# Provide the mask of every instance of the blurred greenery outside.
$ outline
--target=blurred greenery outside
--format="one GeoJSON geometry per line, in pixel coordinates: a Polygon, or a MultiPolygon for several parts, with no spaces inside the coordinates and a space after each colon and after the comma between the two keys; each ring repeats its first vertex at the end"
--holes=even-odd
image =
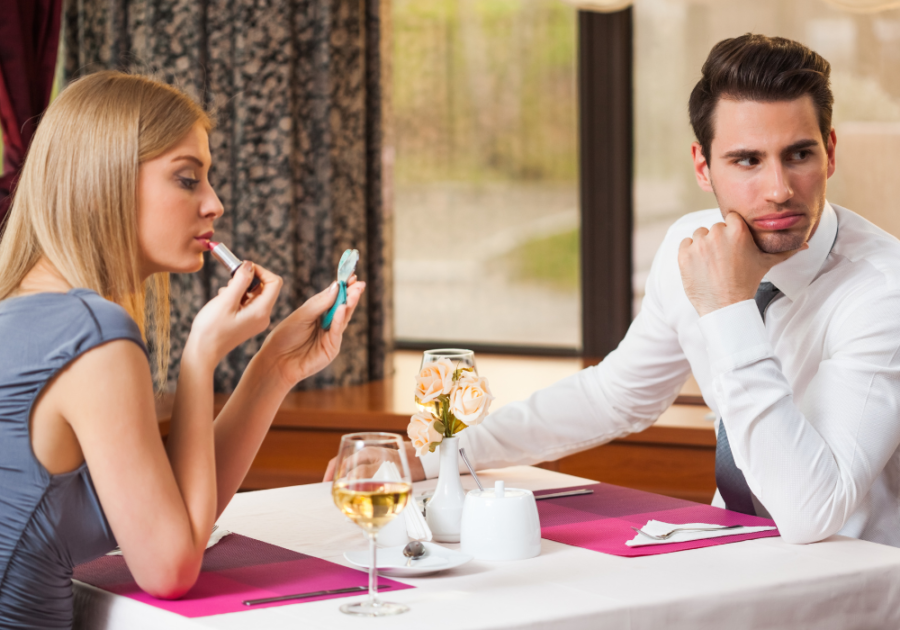
{"type": "MultiPolygon", "coordinates": [[[[576,92],[574,77],[577,42],[576,11],[557,0],[530,1],[512,0],[394,0],[392,13],[394,42],[392,104],[396,134],[395,180],[397,188],[419,189],[435,184],[462,183],[471,188],[501,184],[577,184],[578,169],[576,92]]],[[[578,286],[578,230],[531,238],[490,261],[492,269],[506,268],[510,281],[535,283],[569,292],[578,286]]]]}
{"type": "Polygon", "coordinates": [[[513,277],[517,280],[540,283],[563,291],[578,291],[580,284],[580,237],[578,229],[555,235],[527,241],[507,254],[506,258],[513,270],[513,277]]]}

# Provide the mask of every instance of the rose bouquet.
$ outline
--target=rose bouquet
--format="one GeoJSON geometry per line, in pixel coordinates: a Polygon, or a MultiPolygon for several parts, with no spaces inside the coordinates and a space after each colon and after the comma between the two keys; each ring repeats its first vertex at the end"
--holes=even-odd
{"type": "Polygon", "coordinates": [[[412,416],[407,431],[419,457],[428,452],[433,452],[445,437],[452,437],[466,428],[481,423],[487,414],[493,397],[486,378],[477,376],[471,367],[456,368],[450,360],[445,358],[424,366],[416,378],[416,401],[421,410],[412,416]]]}

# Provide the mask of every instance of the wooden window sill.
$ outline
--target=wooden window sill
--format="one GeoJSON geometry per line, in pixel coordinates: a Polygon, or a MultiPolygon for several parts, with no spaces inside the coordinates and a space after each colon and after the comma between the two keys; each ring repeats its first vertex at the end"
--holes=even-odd
{"type": "MultiPolygon", "coordinates": [[[[275,418],[272,427],[244,483],[246,490],[320,481],[328,462],[336,453],[340,435],[354,431],[381,430],[404,434],[411,415],[416,411],[413,396],[414,377],[418,370],[421,353],[397,350],[394,357],[394,377],[361,385],[325,390],[294,392],[287,396],[275,418]]],[[[703,404],[695,385],[690,381],[677,402],[645,431],[627,436],[606,445],[546,464],[546,468],[695,500],[709,501],[715,489],[714,472],[715,436],[708,408],[703,404]]],[[[526,398],[531,393],[598,362],[590,359],[479,355],[477,359],[479,373],[489,378],[495,398],[492,411],[510,402],[526,398]]],[[[173,395],[165,395],[157,401],[157,414],[163,434],[167,433],[173,400],[173,395]]],[[[229,394],[215,394],[215,406],[218,413],[227,400],[229,394]]]]}

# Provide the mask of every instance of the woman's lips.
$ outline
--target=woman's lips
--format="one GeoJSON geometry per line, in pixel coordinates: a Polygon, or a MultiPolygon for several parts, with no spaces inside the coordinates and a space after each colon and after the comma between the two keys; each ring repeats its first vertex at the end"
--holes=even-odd
{"type": "Polygon", "coordinates": [[[762,229],[775,231],[788,229],[796,225],[803,220],[805,215],[801,214],[791,214],[787,215],[767,215],[753,220],[753,224],[758,228],[762,229]]]}

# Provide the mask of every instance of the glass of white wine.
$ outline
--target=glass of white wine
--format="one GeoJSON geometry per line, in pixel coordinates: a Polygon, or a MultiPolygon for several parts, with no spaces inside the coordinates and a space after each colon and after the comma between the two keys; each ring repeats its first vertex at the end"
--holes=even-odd
{"type": "Polygon", "coordinates": [[[343,435],[336,463],[332,492],[334,502],[340,510],[365,532],[369,539],[370,553],[369,584],[369,596],[367,600],[343,605],[339,609],[346,614],[373,617],[399,614],[410,610],[405,605],[380,601],[377,594],[376,541],[378,531],[404,509],[411,495],[412,487],[409,467],[402,438],[397,434],[375,432],[343,435]]]}

